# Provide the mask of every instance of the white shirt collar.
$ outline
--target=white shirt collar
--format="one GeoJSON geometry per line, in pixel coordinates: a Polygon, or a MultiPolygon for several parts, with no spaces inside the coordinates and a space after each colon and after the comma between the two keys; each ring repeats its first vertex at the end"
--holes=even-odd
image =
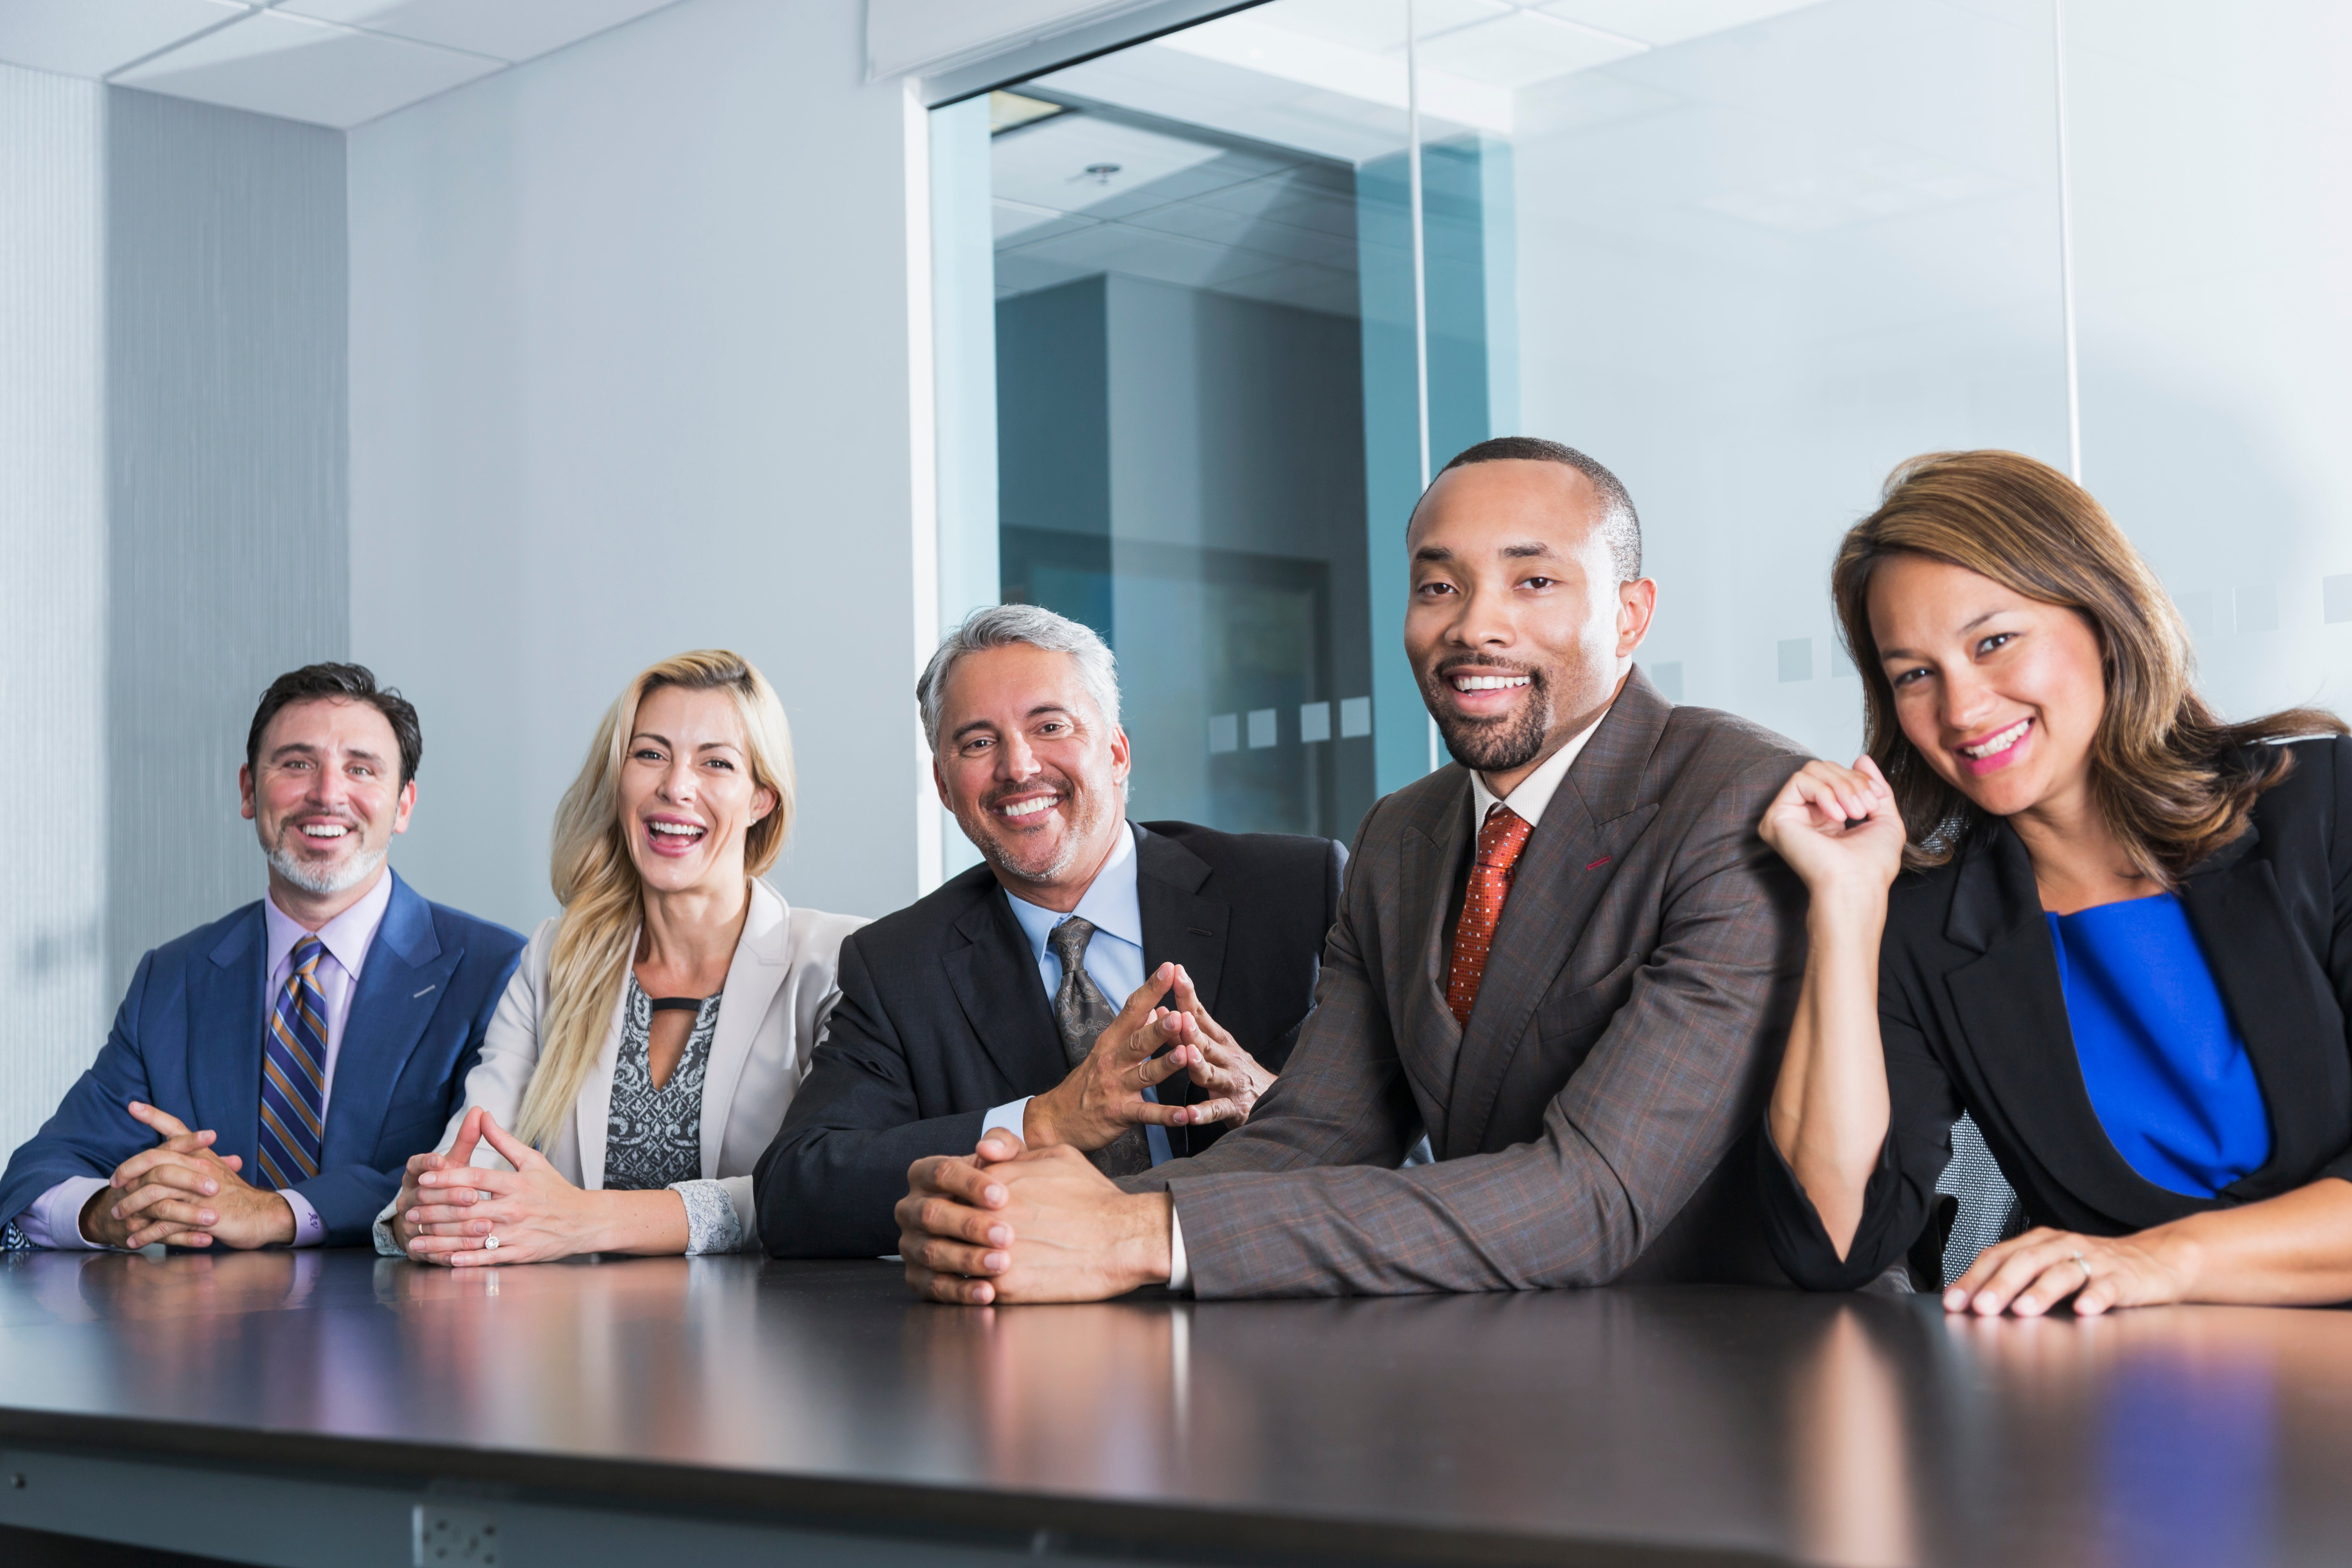
{"type": "Polygon", "coordinates": [[[1042,958],[1051,931],[1067,918],[1083,918],[1098,930],[1140,949],[1143,945],[1132,826],[1123,823],[1112,852],[1069,917],[1006,891],[1011,909],[1032,943],[1035,956],[1042,958]]]}
{"type": "Polygon", "coordinates": [[[1537,825],[1568,772],[1608,713],[1606,708],[1592,723],[1574,736],[1517,785],[1508,797],[1496,796],[1482,773],[1473,769],[1473,831],[1483,825],[1491,806],[1503,803],[1532,827],[1537,825]]]}
{"type": "MultiPolygon", "coordinates": [[[[373,888],[357,902],[324,924],[316,933],[329,952],[348,975],[356,981],[373,937],[388,908],[394,879],[388,868],[373,888]]],[[[273,898],[265,897],[264,904],[269,974],[286,963],[293,946],[308,930],[278,908],[273,898]]]]}

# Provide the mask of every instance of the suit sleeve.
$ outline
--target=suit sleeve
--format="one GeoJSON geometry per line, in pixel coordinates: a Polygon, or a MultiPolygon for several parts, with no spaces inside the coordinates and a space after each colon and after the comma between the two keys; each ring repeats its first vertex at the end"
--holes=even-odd
{"type": "Polygon", "coordinates": [[[1360,889],[1332,939],[1323,1004],[1299,1050],[1310,1065],[1287,1115],[1313,1131],[1296,1142],[1252,1123],[1166,1181],[1181,1219],[1195,1293],[1207,1298],[1487,1290],[1601,1284],[1617,1276],[1664,1229],[1748,1127],[1786,1025],[1803,957],[1800,889],[1752,826],[1795,762],[1773,757],[1743,771],[1690,829],[1667,876],[1658,942],[1601,1037],[1547,1109],[1540,1137],[1502,1151],[1395,1170],[1412,1115],[1388,1023],[1374,1011],[1353,944],[1364,924],[1360,889]],[[1254,1153],[1285,1147],[1291,1168],[1206,1173],[1205,1167],[1236,1145],[1254,1153]],[[1370,1152],[1380,1163],[1347,1163],[1370,1152]]]}
{"type": "Polygon", "coordinates": [[[1879,1031],[1888,1075],[1890,1129],[1877,1167],[1864,1188],[1863,1215],[1845,1258],[1840,1258],[1810,1199],[1773,1142],[1768,1125],[1757,1140],[1761,1206],[1768,1243],[1790,1279],[1807,1289],[1852,1290],[1869,1284],[1904,1257],[1925,1227],[1935,1205],[1937,1184],[1951,1157],[1950,1129],[1963,1110],[1945,1073],[1931,1054],[1891,964],[1882,963],[1879,1031]]]}
{"type": "MultiPolygon", "coordinates": [[[[2337,736],[2320,743],[2296,747],[2295,766],[2325,773],[2323,795],[2333,916],[2326,965],[2338,1006],[2347,1022],[2346,1049],[2352,1052],[2352,738],[2337,736]]],[[[2348,1145],[2319,1168],[2318,1176],[2352,1180],[2352,1145],[2348,1145]]]]}
{"type": "Polygon", "coordinates": [[[156,1133],[131,1117],[126,1107],[131,1100],[152,1101],[154,1096],[142,1052],[141,1030],[154,976],[155,956],[152,951],[142,959],[98,1057],[70,1088],[54,1114],[14,1153],[0,1178],[0,1220],[13,1219],[58,1182],[79,1176],[107,1179],[124,1160],[157,1142],[156,1133]]]}
{"type": "Polygon", "coordinates": [[[755,1206],[762,1247],[776,1258],[876,1257],[896,1252],[899,1237],[892,1208],[908,1189],[907,1167],[929,1154],[969,1154],[981,1138],[984,1110],[923,1119],[898,1028],[883,1004],[862,947],[854,936],[843,944],[838,981],[840,995],[777,1135],[754,1169],[755,1206]]]}

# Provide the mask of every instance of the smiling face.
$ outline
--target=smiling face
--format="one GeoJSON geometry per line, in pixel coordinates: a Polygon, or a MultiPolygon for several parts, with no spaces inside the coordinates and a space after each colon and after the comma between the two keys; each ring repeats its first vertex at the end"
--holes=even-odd
{"type": "Polygon", "coordinates": [[[1123,788],[1129,770],[1129,742],[1122,730],[1105,723],[1085,689],[1073,657],[1021,643],[969,654],[955,664],[941,700],[934,773],[941,800],[1003,881],[1024,897],[1054,908],[1073,907],[1106,858],[1124,821],[1123,788]]]}
{"type": "Polygon", "coordinates": [[[415,792],[414,781],[400,783],[400,749],[392,725],[372,703],[353,700],[317,698],[290,702],[271,718],[262,735],[253,763],[239,770],[242,816],[253,822],[268,860],[281,909],[299,917],[314,900],[348,895],[344,907],[369,889],[384,863],[390,837],[407,828],[415,792]]]}
{"type": "Polygon", "coordinates": [[[1562,463],[1501,458],[1466,465],[1442,474],[1421,502],[1407,537],[1412,574],[1404,639],[1429,709],[1455,759],[1486,775],[1489,786],[1502,795],[1594,719],[1612,697],[1653,616],[1656,588],[1648,578],[1620,584],[1602,530],[1602,498],[1583,473],[1562,463]]]}
{"type": "Polygon", "coordinates": [[[1897,554],[1878,564],[1871,577],[1868,598],[1870,624],[1904,735],[1933,769],[1989,814],[2003,816],[2053,808],[2071,810],[2087,801],[2093,743],[2106,707],[2100,640],[2088,620],[2076,611],[2027,597],[1965,568],[1916,554],[1897,554]]]}
{"type": "Polygon", "coordinates": [[[664,894],[702,889],[723,894],[739,891],[746,875],[746,838],[751,827],[777,807],[777,795],[754,781],[740,710],[729,691],[663,686],[639,700],[622,763],[617,792],[621,823],[633,863],[647,889],[664,894]]]}

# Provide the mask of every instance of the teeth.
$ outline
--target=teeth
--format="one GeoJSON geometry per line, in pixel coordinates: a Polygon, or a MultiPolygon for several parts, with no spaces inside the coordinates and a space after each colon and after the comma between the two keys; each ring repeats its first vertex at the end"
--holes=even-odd
{"type": "Polygon", "coordinates": [[[1479,676],[1459,676],[1453,679],[1456,690],[1468,691],[1499,689],[1527,686],[1529,682],[1529,677],[1521,675],[1503,677],[1479,676]]]}
{"type": "Polygon", "coordinates": [[[1028,817],[1050,808],[1055,802],[1056,797],[1049,795],[1018,803],[1002,808],[1002,814],[1005,816],[1017,819],[1028,817]]]}
{"type": "Polygon", "coordinates": [[[332,824],[309,824],[302,826],[300,830],[305,837],[325,839],[338,838],[346,836],[348,829],[341,825],[332,824]]]}
{"type": "Polygon", "coordinates": [[[648,825],[656,834],[685,837],[698,837],[706,831],[699,826],[659,821],[654,821],[648,825]]]}
{"type": "Polygon", "coordinates": [[[1959,747],[1963,754],[1972,759],[1980,760],[2005,751],[2022,738],[2030,726],[2030,721],[2021,721],[1999,732],[1979,745],[1959,747]]]}

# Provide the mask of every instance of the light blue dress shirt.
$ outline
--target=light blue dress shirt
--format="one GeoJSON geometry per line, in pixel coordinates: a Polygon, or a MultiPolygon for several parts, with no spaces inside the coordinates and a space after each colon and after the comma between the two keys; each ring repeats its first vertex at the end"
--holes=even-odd
{"type": "MultiPolygon", "coordinates": [[[[1064,915],[1005,892],[1008,906],[1030,943],[1049,1004],[1062,984],[1062,964],[1047,944],[1051,931],[1069,918],[1084,918],[1097,929],[1084,955],[1084,969],[1114,1007],[1122,1006],[1147,977],[1132,826],[1124,825],[1116,847],[1071,915],[1064,915]]],[[[992,1109],[984,1119],[984,1127],[1002,1127],[1019,1134],[1028,1097],[992,1109]]],[[[1165,1128],[1148,1125],[1144,1130],[1150,1159],[1156,1166],[1172,1157],[1165,1128]]],[[[1147,1088],[1146,1096],[1156,1100],[1156,1093],[1147,1088]]]]}

